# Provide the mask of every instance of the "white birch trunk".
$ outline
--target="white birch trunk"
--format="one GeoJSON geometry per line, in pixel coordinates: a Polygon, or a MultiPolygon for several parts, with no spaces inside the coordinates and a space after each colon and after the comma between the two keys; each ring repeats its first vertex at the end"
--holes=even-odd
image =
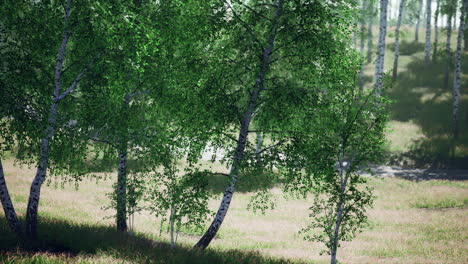
{"type": "Polygon", "coordinates": [[[431,41],[431,0],[427,0],[426,3],[426,27],[425,46],[425,63],[427,66],[430,62],[431,41]]]}
{"type": "Polygon", "coordinates": [[[385,48],[385,43],[387,24],[387,12],[388,0],[380,0],[380,20],[379,31],[378,52],[377,59],[375,69],[375,93],[380,95],[382,87],[383,68],[384,64],[385,48]]]}
{"type": "Polygon", "coordinates": [[[453,13],[452,11],[448,13],[447,20],[447,25],[446,30],[447,28],[446,47],[446,54],[447,58],[445,70],[444,79],[444,89],[448,89],[449,82],[450,66],[451,64],[452,66],[452,61],[451,42],[450,44],[452,29],[452,17],[453,13]]]}
{"type": "Polygon", "coordinates": [[[423,6],[423,0],[419,0],[418,14],[416,26],[415,33],[415,42],[418,42],[419,40],[419,30],[421,17],[421,13],[423,9],[422,10],[423,6]]]}
{"type": "Polygon", "coordinates": [[[4,172],[1,160],[0,161],[0,198],[7,222],[10,227],[17,235],[21,237],[22,233],[22,229],[15,210],[9,194],[8,189],[4,175],[4,172]]]}
{"type": "Polygon", "coordinates": [[[398,73],[398,69],[399,51],[399,41],[400,29],[402,21],[403,14],[404,8],[405,0],[400,0],[399,11],[397,22],[396,32],[395,33],[395,54],[393,68],[392,79],[395,81],[397,77],[398,73]]]}
{"type": "Polygon", "coordinates": [[[234,153],[232,166],[229,174],[231,177],[230,181],[225,191],[219,208],[209,228],[194,247],[197,248],[204,249],[209,246],[210,243],[218,231],[226,215],[230,205],[234,192],[242,159],[243,159],[245,148],[247,141],[248,131],[254,111],[257,106],[257,102],[260,94],[264,89],[264,80],[269,67],[271,53],[273,50],[276,36],[278,28],[279,20],[282,14],[284,0],[279,0],[276,9],[275,15],[272,21],[272,32],[269,37],[267,46],[263,50],[261,65],[255,82],[254,89],[251,93],[247,107],[244,113],[244,118],[241,122],[241,127],[239,133],[236,149],[234,153]]]}
{"type": "Polygon", "coordinates": [[[127,156],[126,143],[118,152],[118,159],[119,157],[118,166],[118,170],[116,192],[117,208],[116,219],[117,231],[127,231],[127,221],[126,223],[127,215],[127,206],[126,208],[127,202],[126,196],[127,174],[127,156]]]}
{"type": "MultiPolygon", "coordinates": [[[[68,88],[61,93],[62,83],[61,76],[62,78],[64,57],[65,52],[71,33],[67,28],[69,21],[72,0],[68,0],[65,7],[64,26],[62,41],[57,54],[56,65],[54,79],[54,90],[52,99],[52,103],[49,110],[47,122],[41,141],[39,152],[39,161],[38,161],[36,174],[31,185],[26,214],[26,223],[25,234],[31,239],[35,239],[37,235],[37,218],[41,187],[46,178],[49,161],[49,149],[50,141],[54,135],[57,116],[58,114],[58,104],[69,94],[75,89],[88,67],[85,67],[76,77],[68,88]]],[[[89,67],[92,65],[92,61],[87,66],[89,67]]]]}
{"type": "Polygon", "coordinates": [[[369,8],[368,27],[368,34],[367,53],[367,63],[371,63],[372,59],[372,55],[373,39],[373,34],[372,30],[373,26],[373,15],[374,3],[373,1],[369,1],[369,8]]]}
{"type": "Polygon", "coordinates": [[[468,0],[463,0],[460,17],[460,21],[458,33],[457,38],[457,45],[455,57],[455,71],[454,75],[453,96],[453,112],[452,116],[453,122],[453,131],[454,139],[457,140],[459,132],[458,123],[459,98],[460,96],[460,87],[461,65],[462,45],[463,31],[465,24],[465,19],[466,9],[468,4],[468,0]]]}
{"type": "Polygon", "coordinates": [[[440,0],[437,0],[436,3],[436,7],[434,23],[434,34],[435,32],[434,39],[434,47],[433,52],[432,59],[434,63],[437,61],[437,57],[438,39],[438,34],[439,36],[438,27],[438,22],[440,7],[440,0]]]}
{"type": "MultiPolygon", "coordinates": [[[[361,25],[360,32],[360,52],[362,56],[364,56],[364,52],[365,40],[364,35],[366,23],[365,18],[365,13],[367,9],[367,1],[369,0],[362,0],[362,7],[361,16],[360,27],[361,25]]],[[[364,63],[361,63],[360,73],[359,82],[359,86],[361,90],[363,89],[364,85],[364,63]]]]}
{"type": "Polygon", "coordinates": [[[339,202],[337,206],[335,224],[333,236],[331,238],[331,264],[336,264],[336,258],[339,240],[339,233],[343,217],[344,204],[346,198],[345,196],[348,178],[346,171],[347,166],[349,168],[350,164],[346,166],[344,164],[344,147],[342,147],[341,155],[341,159],[339,161],[339,165],[340,187],[340,197],[339,202]]]}

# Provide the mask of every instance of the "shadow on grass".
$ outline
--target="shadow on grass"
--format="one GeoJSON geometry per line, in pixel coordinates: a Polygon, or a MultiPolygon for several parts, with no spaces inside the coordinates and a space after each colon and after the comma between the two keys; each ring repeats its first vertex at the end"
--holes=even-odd
{"type": "MultiPolygon", "coordinates": [[[[416,140],[410,150],[392,157],[393,164],[404,165],[410,165],[415,167],[448,168],[468,169],[468,97],[462,97],[468,93],[467,67],[463,68],[464,75],[460,89],[459,116],[459,139],[455,142],[452,131],[452,105],[453,73],[449,78],[449,89],[444,89],[443,86],[446,63],[447,59],[443,56],[439,56],[437,62],[425,65],[422,59],[415,58],[407,66],[407,71],[400,73],[392,89],[386,91],[388,96],[395,101],[391,106],[391,119],[403,122],[412,121],[421,128],[424,137],[416,140]]],[[[462,65],[468,65],[468,54],[464,54],[462,65]]]]}
{"type": "MultiPolygon", "coordinates": [[[[399,46],[400,56],[404,56],[411,55],[418,52],[423,51],[424,51],[425,44],[421,42],[408,42],[404,40],[405,41],[400,42],[399,46]]],[[[388,49],[394,52],[395,50],[395,43],[391,43],[387,45],[387,47],[388,49]]]]}
{"type": "Polygon", "coordinates": [[[117,262],[142,263],[260,263],[291,263],[286,260],[265,257],[254,251],[222,250],[209,249],[202,251],[180,246],[172,250],[169,244],[153,240],[141,234],[134,234],[118,232],[114,228],[105,226],[78,224],[46,218],[41,218],[39,228],[39,240],[33,243],[20,242],[8,228],[4,217],[0,217],[0,263],[65,263],[76,262],[83,263],[83,257],[88,258],[90,262],[100,261],[105,262],[115,258],[117,262]]]}
{"type": "MultiPolygon", "coordinates": [[[[245,173],[239,176],[239,180],[236,184],[236,192],[246,193],[247,192],[254,192],[266,189],[266,188],[271,189],[277,182],[277,176],[271,173],[255,172],[251,172],[246,174],[245,173]]],[[[217,174],[213,175],[210,175],[208,181],[209,183],[208,188],[211,192],[216,193],[224,193],[225,189],[229,182],[229,177],[222,175],[217,174]]]]}

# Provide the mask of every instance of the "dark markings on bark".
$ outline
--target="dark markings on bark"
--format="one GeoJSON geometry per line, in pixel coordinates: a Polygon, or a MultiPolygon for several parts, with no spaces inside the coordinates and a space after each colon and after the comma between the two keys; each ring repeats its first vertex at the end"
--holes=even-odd
{"type": "Polygon", "coordinates": [[[10,197],[8,190],[7,184],[4,176],[4,172],[1,160],[0,161],[0,198],[2,205],[8,224],[13,231],[19,236],[21,237],[22,236],[22,232],[21,225],[17,217],[17,215],[10,197]]]}
{"type": "MultiPolygon", "coordinates": [[[[452,60],[451,43],[450,43],[452,31],[452,23],[453,7],[449,12],[448,16],[447,17],[447,26],[446,28],[447,32],[446,45],[446,54],[447,58],[444,76],[444,88],[448,90],[449,83],[449,79],[450,69],[452,64],[452,60]]],[[[450,4],[453,4],[453,0],[452,3],[450,4]]]]}
{"type": "Polygon", "coordinates": [[[375,69],[375,93],[380,95],[382,87],[383,69],[384,65],[385,47],[385,42],[387,26],[387,12],[388,0],[380,0],[380,22],[379,31],[378,52],[377,59],[375,69]]]}
{"type": "Polygon", "coordinates": [[[463,31],[465,24],[465,19],[466,9],[468,5],[468,0],[463,0],[460,17],[460,21],[458,33],[457,38],[457,44],[455,58],[455,68],[453,90],[453,111],[452,115],[453,129],[453,135],[455,140],[457,140],[459,135],[459,126],[458,122],[459,116],[458,117],[459,107],[460,87],[461,65],[462,45],[463,31]]]}
{"type": "Polygon", "coordinates": [[[283,4],[284,0],[279,0],[274,17],[272,21],[272,26],[268,42],[263,51],[261,65],[254,85],[254,89],[251,94],[247,107],[243,115],[243,120],[240,121],[240,129],[238,137],[238,143],[234,152],[233,161],[230,172],[231,179],[225,191],[220,205],[214,219],[208,229],[194,247],[197,248],[204,249],[209,246],[210,243],[218,231],[226,215],[230,205],[235,188],[241,163],[243,158],[246,145],[249,128],[253,114],[257,106],[257,101],[260,94],[264,89],[264,82],[270,63],[270,57],[274,47],[274,44],[278,28],[279,20],[282,14],[283,4]]]}
{"type": "Polygon", "coordinates": [[[395,35],[395,54],[393,67],[392,78],[395,81],[397,77],[398,73],[398,69],[399,51],[399,40],[400,30],[403,14],[405,0],[401,0],[400,2],[399,11],[397,22],[397,25],[395,35]]]}

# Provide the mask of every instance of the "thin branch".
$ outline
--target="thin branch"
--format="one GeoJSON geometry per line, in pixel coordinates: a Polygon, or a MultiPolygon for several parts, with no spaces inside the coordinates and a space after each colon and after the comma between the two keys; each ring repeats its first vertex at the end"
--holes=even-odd
{"type": "Polygon", "coordinates": [[[288,141],[286,140],[282,140],[274,144],[269,146],[262,149],[258,152],[255,154],[259,155],[264,152],[268,150],[278,146],[288,141]]]}
{"type": "Polygon", "coordinates": [[[56,101],[59,101],[63,99],[74,90],[77,86],[82,77],[94,63],[100,56],[100,52],[92,61],[88,63],[88,64],[77,76],[67,90],[57,97],[56,96],[56,101]]]}
{"type": "Polygon", "coordinates": [[[125,96],[125,102],[128,103],[131,98],[138,95],[144,94],[148,94],[151,92],[147,90],[143,91],[135,92],[134,93],[128,94],[125,96]]]}
{"type": "Polygon", "coordinates": [[[54,83],[55,87],[54,92],[54,99],[59,102],[59,95],[61,87],[61,81],[62,71],[63,67],[64,55],[68,41],[71,35],[71,32],[67,29],[70,16],[71,2],[71,0],[67,0],[67,3],[65,9],[64,24],[64,28],[62,42],[60,46],[59,50],[57,54],[56,65],[54,79],[54,83]]]}
{"type": "Polygon", "coordinates": [[[219,175],[227,177],[229,177],[230,179],[231,175],[225,173],[215,172],[204,172],[210,175],[219,175]]]}
{"type": "Polygon", "coordinates": [[[242,25],[249,33],[254,39],[255,42],[261,46],[261,42],[258,39],[255,34],[252,30],[239,16],[234,10],[230,3],[228,1],[224,0],[225,4],[227,4],[230,9],[231,9],[233,14],[239,21],[242,25]]]}
{"type": "Polygon", "coordinates": [[[252,12],[258,16],[259,16],[271,22],[273,22],[273,20],[261,14],[253,9],[247,5],[243,3],[240,4],[242,5],[252,12]]]}
{"type": "Polygon", "coordinates": [[[106,140],[98,138],[95,136],[91,137],[89,137],[89,139],[96,142],[108,144],[109,145],[115,147],[115,144],[113,142],[106,140]]]}
{"type": "Polygon", "coordinates": [[[303,56],[299,54],[290,54],[292,55],[288,55],[282,56],[278,58],[271,61],[270,60],[270,64],[272,64],[281,60],[286,59],[284,58],[296,57],[303,56]]]}

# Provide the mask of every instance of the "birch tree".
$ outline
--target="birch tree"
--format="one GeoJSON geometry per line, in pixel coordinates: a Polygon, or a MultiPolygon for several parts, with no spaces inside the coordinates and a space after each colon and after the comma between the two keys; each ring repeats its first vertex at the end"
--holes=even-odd
{"type": "Polygon", "coordinates": [[[421,14],[423,9],[423,0],[419,0],[418,11],[417,15],[417,19],[415,31],[415,42],[418,42],[419,40],[419,30],[421,18],[421,14]]]}
{"type": "Polygon", "coordinates": [[[457,46],[455,56],[455,68],[453,90],[453,111],[452,115],[453,129],[453,136],[456,141],[459,135],[459,127],[458,122],[459,124],[458,118],[459,119],[458,115],[460,91],[460,87],[461,79],[460,81],[461,71],[461,64],[462,46],[463,30],[465,26],[466,13],[468,5],[468,0],[463,0],[462,3],[460,15],[460,20],[457,38],[457,46]]]}
{"type": "Polygon", "coordinates": [[[310,167],[314,168],[311,182],[301,182],[304,186],[304,192],[310,192],[314,198],[314,202],[309,209],[311,218],[309,225],[300,231],[305,239],[324,243],[327,249],[323,251],[331,256],[330,260],[331,264],[337,263],[337,251],[341,241],[350,241],[361,229],[367,218],[366,209],[372,205],[373,197],[371,188],[366,186],[366,179],[359,175],[358,171],[360,167],[367,167],[369,162],[378,162],[382,157],[385,139],[384,132],[388,115],[384,107],[385,103],[381,96],[373,91],[363,92],[350,88],[343,91],[332,100],[340,100],[342,105],[334,111],[327,111],[321,114],[324,119],[323,127],[328,127],[327,131],[322,130],[313,136],[321,139],[314,144],[315,139],[309,139],[305,146],[300,146],[309,152],[320,151],[320,164],[315,160],[310,160],[312,156],[307,155],[301,159],[310,167]],[[375,104],[376,100],[380,104],[375,104]]]}
{"type": "Polygon", "coordinates": [[[103,52],[101,39],[95,34],[99,27],[90,27],[90,21],[82,20],[93,12],[90,3],[75,3],[68,0],[63,3],[12,1],[2,3],[2,23],[7,41],[3,47],[4,67],[1,78],[6,87],[2,91],[2,97],[10,99],[6,133],[18,143],[21,156],[30,163],[36,162],[36,174],[31,185],[26,213],[25,230],[27,237],[34,239],[37,234],[37,218],[41,189],[49,170],[60,172],[77,169],[77,159],[85,151],[84,143],[76,140],[77,130],[70,129],[75,124],[71,120],[76,106],[73,101],[80,82],[92,68],[103,52]],[[23,23],[25,19],[30,21],[27,25],[23,23]],[[73,148],[74,152],[65,153],[73,148]],[[23,78],[18,81],[18,74],[23,78]],[[55,48],[55,55],[51,53],[55,48]]]}
{"type": "Polygon", "coordinates": [[[376,87],[375,92],[379,94],[381,93],[382,85],[383,72],[385,52],[385,42],[387,26],[387,12],[388,0],[380,0],[380,15],[379,30],[378,51],[376,64],[375,69],[375,85],[376,87]]]}
{"type": "MultiPolygon", "coordinates": [[[[362,3],[361,15],[360,20],[360,52],[363,56],[364,55],[365,37],[366,18],[367,4],[368,0],[363,0],[362,3]]],[[[364,85],[364,63],[361,64],[361,65],[359,81],[359,85],[360,89],[363,89],[364,85]]]]}
{"type": "Polygon", "coordinates": [[[368,41],[367,46],[367,63],[371,63],[372,59],[373,36],[373,30],[372,32],[373,26],[373,22],[375,10],[374,12],[374,0],[369,0],[368,11],[368,25],[367,30],[368,28],[367,37],[368,41]]]}
{"type": "Polygon", "coordinates": [[[400,0],[399,11],[397,22],[397,25],[395,33],[395,55],[394,59],[392,75],[392,79],[395,81],[397,77],[398,73],[398,69],[399,51],[399,40],[401,23],[402,23],[403,12],[405,4],[405,0],[400,0]]]}
{"type": "Polygon", "coordinates": [[[447,24],[446,31],[447,29],[446,41],[446,45],[445,49],[447,60],[446,59],[446,64],[444,76],[444,88],[448,90],[449,80],[449,76],[452,63],[453,63],[452,58],[451,44],[452,26],[452,18],[456,9],[456,1],[454,0],[447,0],[444,6],[444,12],[447,16],[447,24]]]}
{"type": "Polygon", "coordinates": [[[288,131],[299,129],[289,122],[295,119],[288,116],[302,108],[306,98],[313,100],[307,104],[309,108],[317,94],[324,86],[317,83],[326,84],[334,70],[328,66],[337,55],[340,49],[351,52],[343,47],[349,46],[350,29],[354,20],[351,9],[343,3],[336,3],[304,1],[290,2],[280,0],[274,3],[262,1],[225,1],[226,17],[220,19],[226,21],[225,38],[212,46],[212,54],[217,54],[211,66],[216,74],[210,73],[205,82],[209,91],[203,92],[213,99],[219,98],[223,104],[223,129],[211,142],[215,146],[227,148],[231,156],[224,159],[229,166],[229,181],[216,214],[210,226],[195,246],[202,249],[208,246],[218,231],[226,215],[233,197],[237,180],[255,164],[256,157],[261,153],[263,168],[271,170],[273,164],[282,157],[277,153],[278,148],[286,144],[292,135],[288,131]],[[248,134],[261,133],[273,143],[257,152],[248,139],[248,134]],[[334,42],[322,43],[324,36],[334,36],[334,42]],[[252,120],[255,120],[255,129],[252,131],[252,120]]]}
{"type": "Polygon", "coordinates": [[[432,15],[431,8],[431,0],[427,0],[426,3],[426,28],[425,47],[425,63],[427,66],[430,62],[430,56],[431,46],[430,48],[431,42],[431,29],[432,31],[431,24],[431,19],[432,15]]]}
{"type": "Polygon", "coordinates": [[[434,34],[435,32],[434,41],[434,47],[432,57],[433,62],[436,62],[437,58],[438,39],[439,34],[438,25],[438,21],[440,10],[440,0],[437,0],[436,2],[436,6],[434,22],[434,34]]]}

